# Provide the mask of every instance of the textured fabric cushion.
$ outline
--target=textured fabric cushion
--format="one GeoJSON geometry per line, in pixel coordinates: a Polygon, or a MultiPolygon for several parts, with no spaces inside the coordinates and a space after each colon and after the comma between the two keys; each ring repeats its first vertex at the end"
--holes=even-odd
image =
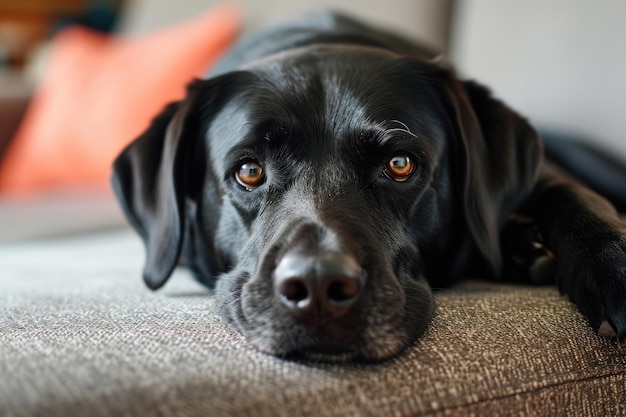
{"type": "Polygon", "coordinates": [[[97,236],[0,247],[0,416],[160,416],[427,416],[450,415],[614,416],[626,414],[626,350],[618,348],[611,339],[598,338],[575,308],[552,287],[534,288],[473,282],[437,295],[438,312],[425,337],[396,359],[379,365],[335,365],[284,361],[258,352],[216,318],[211,297],[182,271],[178,271],[162,292],[151,293],[139,279],[143,253],[139,240],[128,231],[97,236]]]}
{"type": "Polygon", "coordinates": [[[113,159],[125,145],[141,133],[148,125],[150,120],[169,102],[183,97],[186,85],[195,77],[202,75],[210,64],[220,55],[236,36],[240,25],[239,10],[231,4],[223,4],[187,21],[145,35],[127,38],[109,37],[77,26],[61,32],[53,42],[49,67],[0,168],[0,192],[29,192],[53,187],[86,186],[107,187],[113,159]]]}

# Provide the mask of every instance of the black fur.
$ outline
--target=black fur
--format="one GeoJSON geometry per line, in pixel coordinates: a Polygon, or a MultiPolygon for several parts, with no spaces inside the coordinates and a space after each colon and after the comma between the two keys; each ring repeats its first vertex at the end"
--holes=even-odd
{"type": "Polygon", "coordinates": [[[506,239],[540,240],[547,249],[526,251],[521,274],[532,275],[532,265],[541,256],[556,256],[556,278],[560,289],[573,299],[596,329],[607,320],[623,342],[626,337],[626,225],[607,201],[543,163],[541,141],[529,123],[476,83],[460,81],[449,67],[440,64],[430,52],[406,40],[334,14],[320,14],[240,43],[207,80],[194,81],[185,100],[169,105],[148,130],[120,155],[114,166],[114,188],[130,220],[146,244],[145,282],[153,289],[163,286],[181,256],[200,281],[215,289],[219,313],[253,344],[272,354],[281,356],[318,353],[330,357],[382,360],[397,354],[425,331],[435,309],[429,288],[446,286],[469,272],[498,277],[511,259],[519,259],[515,245],[500,245],[501,231],[514,211],[529,219],[531,233],[503,233],[506,239]],[[258,161],[265,176],[260,186],[249,190],[235,179],[240,165],[258,161]],[[410,157],[416,167],[406,181],[392,180],[385,167],[388,160],[397,155],[410,157]],[[322,300],[313,298],[322,279],[331,283],[320,292],[322,300]]]}

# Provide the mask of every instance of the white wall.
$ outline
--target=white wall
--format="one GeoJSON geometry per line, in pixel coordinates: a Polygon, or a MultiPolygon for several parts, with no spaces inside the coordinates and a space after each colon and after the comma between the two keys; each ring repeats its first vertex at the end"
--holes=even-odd
{"type": "MultiPolygon", "coordinates": [[[[441,50],[447,42],[450,0],[275,0],[235,0],[242,8],[245,14],[246,30],[253,31],[312,11],[323,10],[332,10],[345,11],[361,18],[396,30],[422,40],[426,44],[441,50]]],[[[120,30],[125,33],[144,32],[169,23],[183,19],[205,10],[218,0],[131,0],[122,19],[120,30]]]]}
{"type": "Polygon", "coordinates": [[[626,156],[626,0],[536,0],[514,1],[490,0],[462,0],[457,2],[451,52],[452,58],[462,74],[490,85],[497,95],[529,117],[536,125],[561,129],[585,135],[601,144],[626,156]]]}

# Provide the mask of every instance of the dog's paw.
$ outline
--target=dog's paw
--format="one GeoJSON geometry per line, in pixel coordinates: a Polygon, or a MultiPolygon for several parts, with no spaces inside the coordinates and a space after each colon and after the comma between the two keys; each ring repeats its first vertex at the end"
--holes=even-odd
{"type": "Polygon", "coordinates": [[[517,215],[511,215],[504,227],[501,234],[503,266],[503,276],[511,281],[541,285],[554,283],[556,272],[556,262],[553,255],[544,244],[543,239],[532,219],[517,215]]]}
{"type": "Polygon", "coordinates": [[[600,236],[595,242],[590,242],[583,248],[578,248],[564,256],[559,255],[557,260],[558,266],[558,272],[557,281],[561,292],[566,293],[588,319],[590,323],[600,336],[617,337],[619,345],[626,346],[626,231],[610,237],[600,236]]]}

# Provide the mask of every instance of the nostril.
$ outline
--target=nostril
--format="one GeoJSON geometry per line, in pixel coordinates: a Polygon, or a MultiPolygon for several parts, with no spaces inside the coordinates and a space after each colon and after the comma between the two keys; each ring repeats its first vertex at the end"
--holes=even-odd
{"type": "Polygon", "coordinates": [[[309,292],[306,285],[301,279],[297,278],[290,278],[282,282],[279,289],[280,294],[288,301],[293,303],[297,303],[301,301],[306,300],[309,296],[309,292]]]}
{"type": "Polygon", "coordinates": [[[327,288],[327,298],[332,303],[340,304],[353,299],[358,295],[359,289],[359,282],[355,279],[347,277],[341,277],[333,280],[327,288]]]}

